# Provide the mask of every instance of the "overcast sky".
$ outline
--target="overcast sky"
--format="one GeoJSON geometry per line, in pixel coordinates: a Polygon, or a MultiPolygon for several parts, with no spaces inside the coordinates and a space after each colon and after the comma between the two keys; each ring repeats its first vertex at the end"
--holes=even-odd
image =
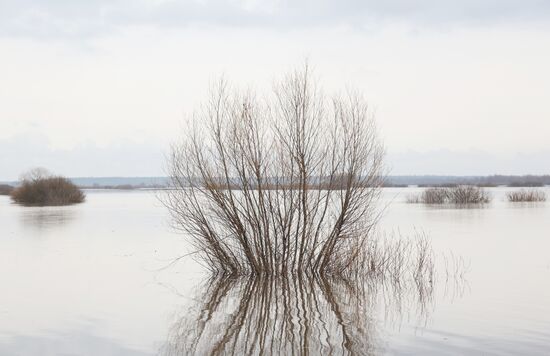
{"type": "Polygon", "coordinates": [[[185,128],[185,118],[205,96],[209,83],[221,74],[241,85],[264,86],[308,58],[321,82],[331,91],[351,86],[363,91],[374,109],[389,154],[388,159],[393,174],[550,174],[550,0],[343,0],[214,1],[126,0],[0,0],[0,181],[14,179],[25,169],[41,165],[68,176],[111,176],[162,175],[163,155],[185,128]]]}

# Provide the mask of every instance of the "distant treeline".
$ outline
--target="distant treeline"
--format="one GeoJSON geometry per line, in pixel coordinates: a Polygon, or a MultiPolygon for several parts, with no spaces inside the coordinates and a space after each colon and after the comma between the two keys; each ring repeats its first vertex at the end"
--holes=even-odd
{"type": "MultiPolygon", "coordinates": [[[[503,175],[481,176],[448,176],[426,175],[419,175],[417,176],[388,176],[385,181],[383,187],[405,187],[409,186],[432,187],[455,187],[459,185],[474,185],[482,187],[507,186],[512,187],[538,187],[546,185],[550,185],[550,175],[503,175]]],[[[144,189],[161,189],[170,187],[170,183],[168,177],[103,177],[99,178],[71,178],[72,182],[81,188],[86,189],[116,189],[121,190],[144,189]]],[[[8,194],[11,189],[19,183],[15,182],[8,182],[8,184],[0,184],[0,194],[8,194]]],[[[231,189],[239,189],[235,184],[231,184],[231,189]]]]}
{"type": "Polygon", "coordinates": [[[147,188],[166,187],[170,180],[166,177],[77,177],[71,179],[72,182],[82,188],[111,189],[130,189],[147,188]]]}
{"type": "Polygon", "coordinates": [[[387,186],[395,185],[399,186],[406,185],[404,186],[414,185],[422,187],[455,187],[459,185],[474,185],[482,187],[508,186],[513,187],[538,187],[546,185],[550,185],[550,175],[494,175],[490,176],[389,176],[387,180],[387,186]]]}
{"type": "Polygon", "coordinates": [[[143,184],[134,185],[130,184],[108,185],[92,184],[94,185],[78,185],[82,189],[103,189],[124,190],[147,189],[163,189],[168,187],[167,185],[151,184],[147,185],[143,184]]]}

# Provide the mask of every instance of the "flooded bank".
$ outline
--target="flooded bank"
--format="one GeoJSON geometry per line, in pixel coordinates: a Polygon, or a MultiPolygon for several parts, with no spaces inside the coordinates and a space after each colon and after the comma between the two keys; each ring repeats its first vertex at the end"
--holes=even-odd
{"type": "Polygon", "coordinates": [[[185,238],[170,231],[167,214],[152,192],[87,191],[87,203],[68,207],[28,208],[11,204],[8,197],[0,196],[0,355],[56,355],[65,353],[83,355],[172,355],[218,351],[240,354],[245,352],[333,354],[546,354],[550,343],[550,203],[508,203],[505,196],[507,188],[489,188],[492,202],[480,208],[437,207],[405,204],[406,196],[417,191],[413,188],[384,188],[382,198],[387,208],[381,223],[385,231],[399,231],[403,237],[421,229],[429,236],[436,253],[463,257],[466,268],[465,280],[458,283],[439,278],[430,293],[422,295],[412,287],[400,290],[388,284],[358,284],[319,279],[261,280],[238,279],[210,280],[203,268],[188,257],[166,268],[171,261],[187,251],[185,238]]]}

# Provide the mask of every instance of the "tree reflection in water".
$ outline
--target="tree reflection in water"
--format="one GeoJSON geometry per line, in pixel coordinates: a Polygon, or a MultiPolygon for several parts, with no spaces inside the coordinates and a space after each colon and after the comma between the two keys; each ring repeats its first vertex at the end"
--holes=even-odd
{"type": "Polygon", "coordinates": [[[413,313],[423,322],[427,319],[432,302],[433,290],[432,280],[424,277],[413,279],[407,282],[377,278],[365,278],[361,282],[304,275],[298,276],[211,279],[204,286],[195,305],[184,312],[170,328],[168,339],[160,353],[164,355],[202,355],[206,354],[223,355],[251,355],[266,354],[287,355],[378,354],[383,346],[377,330],[377,313],[381,310],[385,313],[382,317],[386,320],[398,320],[404,313],[413,313]]]}

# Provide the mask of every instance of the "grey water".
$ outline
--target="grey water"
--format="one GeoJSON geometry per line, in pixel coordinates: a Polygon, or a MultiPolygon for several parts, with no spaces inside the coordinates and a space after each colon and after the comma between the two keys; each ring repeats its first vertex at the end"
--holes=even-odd
{"type": "Polygon", "coordinates": [[[438,266],[439,277],[430,291],[391,284],[348,285],[345,281],[300,279],[258,280],[211,279],[192,257],[174,260],[190,250],[183,236],[171,230],[166,210],[152,191],[114,191],[88,190],[85,204],[66,207],[21,207],[0,196],[0,355],[175,355],[216,353],[223,354],[448,354],[489,355],[546,354],[550,353],[550,202],[529,204],[506,202],[504,193],[511,188],[489,188],[493,201],[486,206],[473,208],[439,207],[406,204],[406,196],[419,190],[415,188],[386,188],[381,197],[385,208],[380,230],[406,237],[420,231],[427,234],[440,261],[462,260],[459,279],[447,264],[438,266]]]}

